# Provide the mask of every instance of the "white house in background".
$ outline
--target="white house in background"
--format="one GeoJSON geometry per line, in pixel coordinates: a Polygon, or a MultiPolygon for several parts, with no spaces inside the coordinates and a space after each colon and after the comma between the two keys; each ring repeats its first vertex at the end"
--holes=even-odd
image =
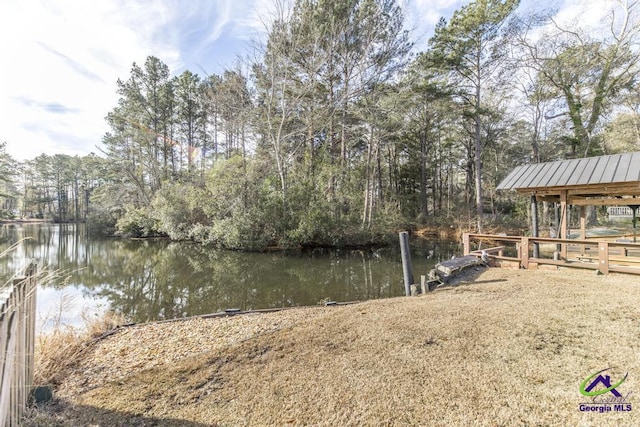
{"type": "Polygon", "coordinates": [[[612,206],[607,208],[607,211],[609,220],[614,221],[631,220],[633,215],[632,209],[627,206],[612,206]]]}

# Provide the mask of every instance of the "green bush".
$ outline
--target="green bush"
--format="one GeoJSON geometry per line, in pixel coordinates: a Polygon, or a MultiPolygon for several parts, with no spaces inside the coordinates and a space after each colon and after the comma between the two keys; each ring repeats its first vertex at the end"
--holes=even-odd
{"type": "Polygon", "coordinates": [[[210,218],[204,213],[202,204],[207,197],[204,189],[197,187],[192,184],[176,183],[170,183],[163,186],[156,194],[152,203],[153,215],[158,221],[158,230],[167,235],[174,240],[181,240],[192,239],[200,233],[194,234],[193,229],[198,225],[200,228],[208,226],[211,222],[210,218]]]}
{"type": "Polygon", "coordinates": [[[119,218],[116,224],[116,234],[132,237],[149,237],[161,235],[159,231],[159,222],[151,215],[147,209],[143,208],[137,208],[129,207],[121,218],[119,218]]]}
{"type": "Polygon", "coordinates": [[[241,214],[215,221],[214,225],[208,229],[208,241],[204,243],[211,243],[227,249],[256,251],[265,249],[268,246],[274,243],[274,234],[268,225],[258,219],[259,215],[241,214]]]}
{"type": "Polygon", "coordinates": [[[341,239],[343,232],[341,225],[334,220],[329,209],[318,205],[312,206],[305,210],[295,211],[294,214],[297,218],[297,222],[293,228],[287,231],[285,238],[288,246],[298,245],[309,246],[335,246],[341,239]]]}
{"type": "Polygon", "coordinates": [[[110,209],[106,209],[92,210],[87,219],[87,223],[90,233],[108,236],[115,234],[116,230],[116,224],[118,220],[122,215],[123,209],[119,208],[114,208],[110,209]]]}
{"type": "Polygon", "coordinates": [[[90,232],[95,234],[114,235],[117,231],[117,222],[125,215],[128,206],[137,206],[135,201],[139,199],[136,189],[130,186],[115,184],[106,184],[97,188],[91,193],[90,204],[90,211],[87,220],[90,232]]]}

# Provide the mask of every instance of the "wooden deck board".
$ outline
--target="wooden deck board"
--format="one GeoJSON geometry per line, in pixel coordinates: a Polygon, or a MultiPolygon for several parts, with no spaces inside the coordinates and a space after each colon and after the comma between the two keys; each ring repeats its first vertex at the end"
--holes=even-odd
{"type": "Polygon", "coordinates": [[[454,274],[455,272],[463,270],[467,268],[484,264],[478,257],[471,255],[467,255],[438,263],[436,266],[436,269],[446,274],[454,274]]]}

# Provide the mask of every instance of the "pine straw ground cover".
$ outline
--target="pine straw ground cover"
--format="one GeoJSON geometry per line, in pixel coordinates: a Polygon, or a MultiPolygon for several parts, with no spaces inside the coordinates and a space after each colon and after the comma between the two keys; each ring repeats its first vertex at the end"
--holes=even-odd
{"type": "Polygon", "coordinates": [[[93,345],[64,375],[53,403],[40,410],[31,422],[36,425],[174,425],[186,426],[301,425],[352,426],[371,425],[498,426],[640,425],[640,381],[640,277],[620,275],[597,276],[593,273],[573,270],[543,271],[488,269],[472,283],[441,289],[422,297],[372,301],[348,306],[292,309],[276,313],[217,319],[198,319],[125,328],[93,345]],[[633,406],[632,412],[580,413],[578,404],[591,400],[579,394],[580,383],[591,374],[611,366],[612,381],[628,372],[628,378],[618,389],[633,406]]]}

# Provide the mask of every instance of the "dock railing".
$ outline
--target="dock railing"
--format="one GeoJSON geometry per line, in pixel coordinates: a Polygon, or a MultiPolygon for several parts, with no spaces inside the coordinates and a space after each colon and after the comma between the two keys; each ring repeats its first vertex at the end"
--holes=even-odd
{"type": "Polygon", "coordinates": [[[32,263],[25,272],[25,277],[15,279],[5,288],[0,289],[0,416],[0,427],[20,425],[27,405],[33,384],[36,311],[36,290],[37,286],[36,267],[32,263]]]}
{"type": "Polygon", "coordinates": [[[561,239],[541,237],[519,236],[511,236],[465,233],[463,237],[464,254],[479,254],[484,250],[496,265],[517,268],[537,268],[545,265],[596,270],[604,274],[614,272],[640,275],[640,244],[636,243],[594,240],[561,239]]]}

